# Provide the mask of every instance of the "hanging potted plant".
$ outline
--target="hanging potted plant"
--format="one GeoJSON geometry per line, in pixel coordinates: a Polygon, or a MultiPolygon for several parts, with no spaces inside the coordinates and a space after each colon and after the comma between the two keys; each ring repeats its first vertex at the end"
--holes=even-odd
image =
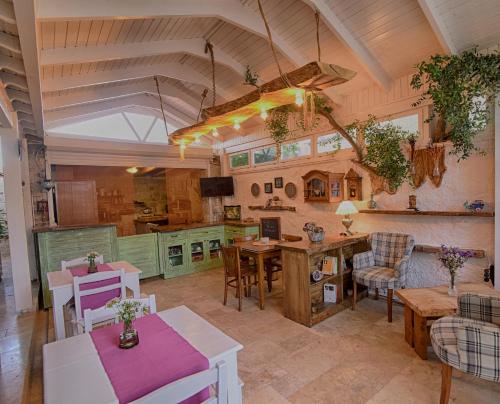
{"type": "Polygon", "coordinates": [[[288,126],[288,120],[290,112],[290,108],[287,106],[282,106],[284,107],[279,107],[272,110],[269,117],[266,119],[265,124],[270,136],[277,145],[277,158],[280,159],[281,149],[281,145],[287,138],[290,132],[288,126]]]}
{"type": "Polygon", "coordinates": [[[490,118],[490,105],[500,88],[500,54],[496,52],[488,54],[479,53],[476,49],[456,55],[436,55],[431,57],[429,61],[420,62],[417,66],[418,72],[412,77],[411,84],[412,88],[417,89],[426,88],[420,99],[413,106],[420,105],[425,99],[433,102],[433,112],[427,122],[432,121],[436,114],[442,121],[440,127],[445,140],[450,140],[453,146],[451,153],[457,156],[459,160],[467,159],[474,152],[483,152],[473,144],[475,138],[485,127],[490,118]]]}

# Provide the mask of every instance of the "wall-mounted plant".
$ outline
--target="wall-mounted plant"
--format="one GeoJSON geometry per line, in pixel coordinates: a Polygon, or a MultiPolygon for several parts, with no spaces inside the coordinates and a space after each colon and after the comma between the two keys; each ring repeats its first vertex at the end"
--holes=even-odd
{"type": "Polygon", "coordinates": [[[451,153],[457,155],[459,160],[467,159],[473,152],[483,152],[474,145],[474,138],[480,131],[484,129],[490,117],[490,104],[494,99],[496,94],[500,89],[500,54],[496,52],[488,54],[479,53],[476,49],[456,55],[436,55],[431,57],[429,61],[424,61],[417,65],[418,72],[412,77],[411,85],[414,89],[427,88],[420,99],[412,105],[418,106],[425,100],[432,100],[434,107],[434,112],[429,121],[434,118],[434,113],[438,114],[449,128],[449,139],[453,145],[451,153]]]}
{"type": "Polygon", "coordinates": [[[265,125],[271,137],[277,145],[278,149],[278,155],[280,152],[280,146],[287,138],[290,132],[288,126],[288,120],[290,112],[291,111],[289,106],[282,106],[284,107],[279,107],[272,110],[268,118],[265,122],[265,125]]]}

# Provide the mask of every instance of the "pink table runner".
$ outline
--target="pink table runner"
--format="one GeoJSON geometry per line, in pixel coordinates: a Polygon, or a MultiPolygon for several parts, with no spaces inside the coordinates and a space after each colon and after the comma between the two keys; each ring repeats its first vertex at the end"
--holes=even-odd
{"type": "MultiPolygon", "coordinates": [[[[151,314],[138,319],[134,323],[134,328],[138,331],[140,343],[131,349],[125,350],[118,347],[119,334],[123,329],[123,324],[118,324],[98,329],[90,333],[102,363],[120,403],[126,403],[137,399],[169,383],[209,368],[208,360],[156,314],[151,314]]],[[[183,403],[201,403],[210,397],[208,387],[183,403]]]]}
{"type": "MultiPolygon", "coordinates": [[[[95,309],[104,306],[107,302],[116,297],[120,297],[120,289],[114,289],[109,291],[104,292],[93,295],[81,297],[81,313],[82,317],[85,309],[95,309]]],[[[108,279],[100,281],[86,283],[79,286],[81,291],[115,284],[120,282],[120,277],[108,279]]],[[[73,277],[74,276],[83,276],[88,275],[88,267],[81,266],[69,269],[73,277]]],[[[98,264],[97,267],[98,272],[115,271],[109,264],[98,264]]]]}

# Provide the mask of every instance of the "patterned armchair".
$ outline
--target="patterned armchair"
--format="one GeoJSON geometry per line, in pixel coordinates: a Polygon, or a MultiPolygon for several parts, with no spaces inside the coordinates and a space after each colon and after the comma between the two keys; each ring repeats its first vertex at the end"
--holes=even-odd
{"type": "Polygon", "coordinates": [[[458,301],[458,315],[444,317],[435,321],[431,326],[430,337],[433,349],[442,362],[442,369],[441,404],[448,403],[450,392],[452,371],[453,367],[462,371],[490,381],[500,382],[500,296],[490,296],[471,293],[466,293],[459,296],[458,301]]]}
{"type": "Polygon", "coordinates": [[[409,269],[409,260],[415,244],[412,236],[407,234],[378,232],[370,235],[369,242],[372,250],[361,253],[355,254],[353,258],[353,288],[354,290],[352,307],[355,311],[357,298],[357,283],[361,284],[370,288],[375,288],[377,298],[378,296],[378,289],[387,289],[388,318],[388,322],[392,322],[392,305],[393,289],[404,288],[406,284],[406,276],[409,269]]]}

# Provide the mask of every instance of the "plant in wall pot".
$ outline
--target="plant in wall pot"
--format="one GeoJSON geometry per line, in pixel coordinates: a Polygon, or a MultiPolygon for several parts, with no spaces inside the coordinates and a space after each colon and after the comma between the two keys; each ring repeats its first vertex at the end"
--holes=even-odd
{"type": "Polygon", "coordinates": [[[413,106],[419,105],[425,100],[431,100],[435,109],[428,121],[432,120],[437,113],[444,121],[444,126],[448,128],[444,140],[450,140],[453,145],[451,153],[457,156],[459,160],[467,159],[473,152],[482,152],[474,144],[474,140],[477,134],[484,129],[490,117],[490,104],[494,101],[495,95],[500,89],[500,55],[497,51],[489,54],[478,53],[477,48],[457,55],[436,55],[431,57],[429,61],[423,61],[417,65],[418,72],[412,77],[411,85],[414,89],[427,88],[421,97],[413,106]]]}

